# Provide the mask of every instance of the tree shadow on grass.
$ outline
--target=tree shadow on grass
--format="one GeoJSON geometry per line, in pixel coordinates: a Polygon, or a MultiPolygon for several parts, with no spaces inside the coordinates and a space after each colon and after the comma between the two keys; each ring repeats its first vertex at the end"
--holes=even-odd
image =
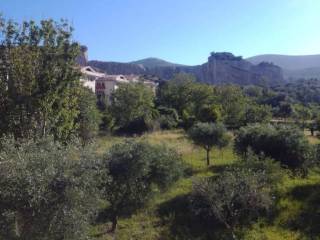
{"type": "Polygon", "coordinates": [[[291,197],[296,200],[303,202],[303,206],[301,211],[297,218],[293,219],[289,222],[289,227],[300,231],[307,235],[310,239],[314,239],[320,236],[320,184],[314,184],[312,185],[298,186],[293,189],[290,193],[291,197]]]}
{"type": "Polygon", "coordinates": [[[211,172],[215,174],[219,174],[223,172],[227,169],[235,165],[233,164],[220,164],[218,165],[211,165],[207,167],[198,169],[194,169],[191,165],[187,165],[186,169],[185,170],[184,176],[187,177],[191,177],[196,175],[201,174],[208,172],[211,172]]]}
{"type": "Polygon", "coordinates": [[[217,222],[211,219],[209,221],[200,217],[195,215],[191,209],[190,202],[190,195],[186,194],[186,195],[177,196],[177,197],[160,205],[158,209],[158,214],[160,217],[163,225],[169,226],[169,234],[168,238],[163,239],[189,240],[199,239],[203,240],[224,239],[229,239],[228,237],[223,239],[222,235],[226,234],[225,233],[223,226],[217,222]]]}
{"type": "Polygon", "coordinates": [[[229,168],[235,165],[233,164],[220,164],[218,165],[213,165],[209,166],[209,169],[212,173],[219,174],[223,172],[229,168]]]}

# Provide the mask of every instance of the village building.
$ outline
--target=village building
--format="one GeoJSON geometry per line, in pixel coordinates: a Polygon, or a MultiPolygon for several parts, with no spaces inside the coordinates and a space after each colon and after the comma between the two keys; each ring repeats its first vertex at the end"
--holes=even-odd
{"type": "Polygon", "coordinates": [[[105,73],[100,72],[90,66],[86,66],[81,68],[82,75],[80,81],[82,84],[96,94],[98,99],[106,98],[109,99],[113,91],[117,89],[119,85],[125,83],[125,84],[142,82],[149,87],[155,92],[157,84],[154,81],[146,80],[141,81],[139,75],[109,75],[105,73]]]}

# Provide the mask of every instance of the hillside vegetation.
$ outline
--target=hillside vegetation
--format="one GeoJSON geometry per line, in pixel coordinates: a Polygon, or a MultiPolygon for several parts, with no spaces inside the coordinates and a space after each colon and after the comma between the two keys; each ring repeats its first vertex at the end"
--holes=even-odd
{"type": "Polygon", "coordinates": [[[285,55],[269,54],[264,55],[260,55],[248,58],[247,60],[254,64],[257,64],[261,62],[271,62],[279,66],[283,69],[284,76],[286,79],[313,78],[320,78],[320,55],[305,55],[295,56],[285,55]]]}
{"type": "MultiPolygon", "coordinates": [[[[192,189],[192,183],[197,179],[203,177],[216,176],[220,174],[226,169],[239,161],[237,156],[233,152],[232,144],[222,152],[216,149],[212,152],[212,166],[206,167],[205,163],[206,159],[205,152],[199,148],[193,146],[182,131],[165,131],[142,135],[139,140],[145,140],[153,144],[167,144],[175,149],[182,154],[183,161],[189,166],[188,174],[163,193],[156,193],[149,202],[145,208],[139,211],[130,218],[124,218],[120,219],[117,237],[120,239],[144,239],[148,240],[155,239],[220,239],[225,233],[219,224],[213,224],[207,225],[199,219],[194,219],[189,204],[189,199],[192,189]]],[[[266,218],[261,218],[255,223],[240,230],[242,239],[264,239],[268,240],[283,239],[293,240],[310,239],[318,239],[317,236],[320,237],[319,228],[319,218],[317,212],[320,210],[318,204],[320,193],[320,177],[318,169],[314,169],[307,178],[293,177],[288,172],[279,186],[280,195],[277,201],[276,210],[273,216],[266,218]]],[[[103,233],[108,225],[108,220],[101,218],[93,227],[91,233],[97,240],[112,239],[110,235],[103,233]]],[[[107,149],[116,142],[121,141],[121,138],[107,137],[103,137],[98,140],[99,152],[107,149]]]]}

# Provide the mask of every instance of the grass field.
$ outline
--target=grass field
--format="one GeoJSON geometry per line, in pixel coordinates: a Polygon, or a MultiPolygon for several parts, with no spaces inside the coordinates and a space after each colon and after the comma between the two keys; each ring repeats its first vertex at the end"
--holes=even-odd
{"type": "MultiPolygon", "coordinates": [[[[166,144],[174,148],[181,154],[183,159],[190,169],[190,174],[181,179],[177,182],[167,191],[163,193],[158,192],[154,194],[153,198],[145,208],[139,211],[130,218],[120,218],[117,233],[117,239],[122,240],[177,240],[200,239],[221,239],[221,228],[218,226],[205,226],[190,216],[190,211],[188,205],[188,196],[192,189],[192,183],[196,178],[218,174],[228,166],[233,164],[237,159],[232,150],[232,145],[225,149],[222,153],[215,149],[211,155],[211,166],[207,167],[205,161],[205,152],[201,149],[195,147],[185,136],[182,131],[166,131],[147,134],[137,138],[147,141],[153,144],[166,144]]],[[[277,199],[277,205],[274,215],[266,219],[260,219],[251,226],[239,230],[242,239],[259,240],[273,240],[282,239],[295,240],[320,239],[320,175],[318,170],[313,170],[308,177],[303,179],[294,177],[287,175],[284,179],[279,188],[281,198],[277,199]]],[[[105,240],[112,239],[112,235],[104,234],[109,224],[106,219],[100,218],[92,228],[92,235],[98,240],[105,240]]],[[[115,143],[122,141],[123,139],[119,137],[100,137],[98,141],[97,153],[102,154],[115,143]]],[[[309,137],[311,143],[318,143],[318,139],[309,137]]]]}

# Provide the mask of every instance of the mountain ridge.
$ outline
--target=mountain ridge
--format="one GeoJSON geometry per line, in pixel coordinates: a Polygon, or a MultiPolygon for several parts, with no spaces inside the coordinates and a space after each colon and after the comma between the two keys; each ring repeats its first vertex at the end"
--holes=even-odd
{"type": "Polygon", "coordinates": [[[135,61],[127,62],[130,64],[134,64],[141,65],[146,68],[164,67],[171,67],[182,66],[186,66],[186,65],[174,63],[170,62],[160,58],[150,57],[142,59],[140,59],[135,61]]]}
{"type": "Polygon", "coordinates": [[[262,54],[245,59],[254,64],[261,62],[271,62],[279,66],[283,69],[284,77],[287,79],[311,78],[320,78],[320,54],[304,55],[293,55],[271,54],[262,54]]]}

